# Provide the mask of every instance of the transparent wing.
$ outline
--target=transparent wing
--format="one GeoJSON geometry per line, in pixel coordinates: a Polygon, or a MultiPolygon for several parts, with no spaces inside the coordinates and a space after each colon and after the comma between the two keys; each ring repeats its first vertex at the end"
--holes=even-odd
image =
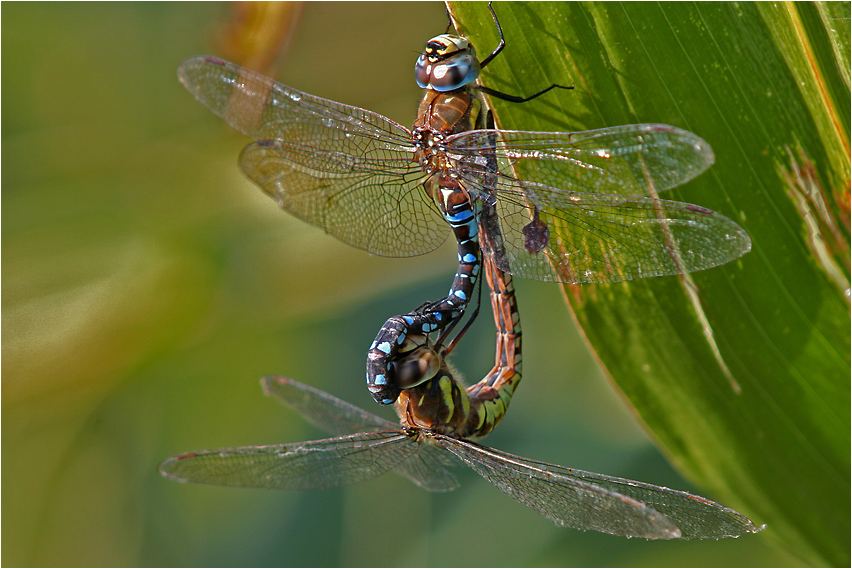
{"type": "Polygon", "coordinates": [[[342,241],[377,255],[392,257],[414,256],[431,251],[446,239],[450,229],[432,201],[425,198],[422,186],[423,172],[418,168],[410,169],[411,157],[404,165],[401,158],[387,157],[388,151],[372,149],[386,158],[376,158],[323,149],[306,149],[304,143],[296,144],[286,138],[256,142],[246,147],[240,158],[241,169],[283,208],[299,218],[322,228],[342,241]]]}
{"type": "Polygon", "coordinates": [[[439,212],[418,187],[424,175],[414,158],[415,149],[408,129],[376,113],[321,98],[293,89],[255,72],[223,60],[207,56],[196,56],[183,61],[177,70],[179,79],[195,98],[234,128],[258,142],[246,148],[241,159],[242,169],[285,209],[350,244],[383,256],[412,256],[430,251],[440,245],[449,231],[439,212]]]}
{"type": "Polygon", "coordinates": [[[495,143],[499,173],[489,172],[485,162],[467,156],[486,153],[494,136],[493,130],[463,133],[452,139],[454,166],[468,191],[496,208],[498,222],[491,221],[485,231],[501,233],[504,252],[491,250],[488,239],[482,238],[484,252],[500,269],[522,277],[551,282],[605,283],[697,271],[729,262],[751,249],[749,234],[727,217],[695,205],[646,197],[679,185],[704,171],[713,161],[712,151],[704,141],[688,132],[663,125],[632,125],[582,133],[500,132],[495,143]],[[515,167],[524,175],[524,181],[514,178],[515,167]],[[460,150],[455,146],[466,143],[472,145],[460,150]]]}
{"type": "MultiPolygon", "coordinates": [[[[405,150],[411,143],[411,134],[408,129],[377,113],[314,96],[289,87],[254,71],[215,57],[207,56],[194,56],[182,61],[178,68],[178,79],[196,99],[238,131],[255,140],[276,138],[275,133],[283,126],[295,123],[305,124],[307,132],[323,133],[326,127],[371,139],[389,149],[405,150]]],[[[322,134],[313,137],[321,141],[322,134]]]]}
{"type": "Polygon", "coordinates": [[[727,217],[702,207],[690,204],[649,198],[570,192],[527,182],[504,182],[498,192],[501,198],[496,205],[505,254],[501,256],[485,251],[500,269],[522,277],[549,282],[590,283],[609,283],[648,277],[687,273],[717,266],[737,258],[750,250],[751,242],[745,230],[727,217]]]}
{"type": "Polygon", "coordinates": [[[635,481],[572,469],[520,457],[464,441],[436,435],[438,442],[501,490],[521,503],[538,511],[559,525],[629,537],[641,537],[649,539],[717,539],[761,531],[748,518],[731,509],[706,499],[684,492],[635,481]]]}
{"type": "Polygon", "coordinates": [[[519,131],[496,131],[496,142],[493,131],[483,130],[463,132],[447,140],[453,156],[462,166],[475,164],[473,158],[487,151],[495,152],[503,163],[502,174],[513,180],[517,177],[533,182],[565,190],[628,196],[650,196],[649,178],[657,193],[682,185],[705,171],[715,161],[712,149],[704,140],[694,134],[672,126],[656,124],[638,124],[572,133],[519,131]]]}
{"type": "MultiPolygon", "coordinates": [[[[399,425],[372,414],[320,390],[288,378],[277,376],[267,376],[260,381],[266,395],[275,397],[316,426],[335,436],[378,430],[383,431],[399,431],[399,425]]],[[[448,467],[457,466],[452,456],[439,447],[431,444],[421,444],[417,451],[393,467],[395,471],[404,476],[419,486],[430,491],[451,491],[459,486],[457,479],[448,467]]]]}
{"type": "Polygon", "coordinates": [[[312,424],[334,436],[342,436],[361,432],[380,431],[400,431],[399,424],[388,421],[318,389],[286,377],[278,376],[266,376],[260,381],[265,395],[275,397],[288,407],[296,411],[312,424]]]}
{"type": "Polygon", "coordinates": [[[167,459],[158,468],[162,475],[175,481],[230,486],[298,490],[330,488],[357,483],[374,478],[393,468],[416,452],[419,446],[413,437],[398,431],[361,433],[342,437],[297,443],[262,446],[251,446],[190,452],[167,459]]]}

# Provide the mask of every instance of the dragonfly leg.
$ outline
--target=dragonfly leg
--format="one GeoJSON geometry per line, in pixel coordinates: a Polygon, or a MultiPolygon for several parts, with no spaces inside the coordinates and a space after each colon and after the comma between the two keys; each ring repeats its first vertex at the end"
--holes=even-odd
{"type": "Polygon", "coordinates": [[[540,91],[528,97],[524,97],[507,94],[497,90],[484,86],[479,87],[481,91],[489,95],[505,101],[516,103],[523,103],[537,98],[555,88],[557,88],[569,90],[574,89],[574,86],[565,86],[557,84],[551,84],[551,85],[540,91]]]}
{"type": "Polygon", "coordinates": [[[492,6],[492,2],[488,2],[488,7],[496,26],[500,39],[498,46],[494,49],[490,55],[480,62],[480,67],[483,68],[491,61],[502,51],[506,44],[502,30],[502,28],[492,6]]]}
{"type": "MultiPolygon", "coordinates": [[[[568,87],[556,84],[551,84],[550,86],[528,97],[523,97],[506,94],[496,90],[480,85],[480,90],[494,97],[511,102],[520,103],[526,102],[534,99],[544,94],[554,88],[573,89],[573,86],[568,87]]],[[[500,24],[492,5],[489,1],[488,6],[497,29],[500,39],[498,46],[492,52],[492,53],[480,62],[480,68],[484,68],[502,51],[506,44],[500,24]]]]}

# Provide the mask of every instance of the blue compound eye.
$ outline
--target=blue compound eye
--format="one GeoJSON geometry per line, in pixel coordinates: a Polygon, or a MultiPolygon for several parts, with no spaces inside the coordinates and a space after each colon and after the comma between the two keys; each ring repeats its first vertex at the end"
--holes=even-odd
{"type": "Polygon", "coordinates": [[[428,60],[426,54],[421,54],[418,59],[415,66],[415,80],[419,87],[424,89],[429,87],[430,77],[429,78],[432,68],[428,60]]]}
{"type": "Polygon", "coordinates": [[[473,47],[468,41],[461,37],[445,34],[428,41],[423,54],[418,58],[415,68],[415,78],[418,86],[441,92],[451,91],[463,87],[477,79],[480,72],[480,65],[473,47]]]}
{"type": "Polygon", "coordinates": [[[461,53],[445,61],[433,66],[431,76],[430,87],[436,91],[443,92],[458,89],[474,81],[479,75],[480,71],[479,62],[472,54],[466,53],[461,53]]]}

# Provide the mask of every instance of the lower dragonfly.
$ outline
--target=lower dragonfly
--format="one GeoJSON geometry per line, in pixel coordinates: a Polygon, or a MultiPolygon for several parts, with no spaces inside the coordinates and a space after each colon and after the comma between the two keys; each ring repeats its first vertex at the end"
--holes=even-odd
{"type": "Polygon", "coordinates": [[[335,437],[307,442],[194,451],[169,458],[160,465],[160,474],[175,481],[230,486],[298,490],[331,488],[366,481],[393,469],[428,491],[450,491],[460,485],[449,467],[464,463],[502,491],[561,526],[645,539],[716,539],[758,532],[763,529],[736,511],[700,496],[651,484],[536,461],[486,447],[470,440],[485,436],[500,421],[521,378],[521,343],[510,279],[486,260],[486,277],[493,286],[491,296],[498,330],[495,366],[482,381],[464,390],[446,361],[444,347],[432,343],[428,336],[409,336],[400,351],[404,355],[392,363],[390,370],[397,385],[403,388],[394,406],[401,421],[398,426],[315,388],[284,377],[269,376],[262,380],[263,390],[335,437]]]}

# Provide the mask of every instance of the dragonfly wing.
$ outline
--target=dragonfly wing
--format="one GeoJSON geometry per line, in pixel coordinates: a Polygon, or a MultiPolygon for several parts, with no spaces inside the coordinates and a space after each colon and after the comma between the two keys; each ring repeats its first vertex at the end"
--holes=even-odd
{"type": "Polygon", "coordinates": [[[422,187],[423,173],[419,168],[410,168],[411,157],[400,158],[390,151],[374,148],[371,156],[358,156],[348,152],[341,143],[339,151],[306,148],[304,141],[295,143],[290,140],[277,139],[257,141],[245,148],[240,159],[242,170],[283,208],[300,218],[323,229],[346,243],[380,256],[401,257],[414,256],[428,252],[439,246],[449,234],[449,228],[434,203],[426,198],[422,187]]]}
{"type": "Polygon", "coordinates": [[[349,403],[320,390],[289,378],[278,376],[266,376],[260,381],[265,395],[275,397],[288,407],[296,411],[315,426],[334,436],[340,436],[369,431],[399,431],[399,425],[361,409],[349,403]]]}
{"type": "MultiPolygon", "coordinates": [[[[681,274],[715,267],[737,258],[750,250],[751,242],[746,231],[727,217],[702,207],[690,204],[649,198],[587,193],[560,189],[540,184],[503,178],[498,181],[496,206],[505,254],[497,254],[489,249],[489,240],[481,239],[485,252],[500,269],[518,276],[549,282],[586,283],[609,283],[654,276],[681,274]]],[[[464,184],[471,192],[494,192],[466,173],[464,184]]]]}
{"type": "Polygon", "coordinates": [[[436,492],[454,491],[459,485],[457,477],[449,469],[458,465],[458,461],[452,455],[442,448],[423,441],[417,453],[401,462],[393,469],[425,490],[436,492]]]}
{"type": "Polygon", "coordinates": [[[300,123],[313,127],[316,139],[329,128],[374,139],[377,145],[402,149],[411,145],[411,132],[403,126],[377,113],[311,95],[284,85],[259,73],[224,60],[208,56],[196,56],[185,59],[178,67],[178,79],[196,99],[238,131],[255,140],[272,139],[279,128],[289,124],[300,123]]]}
{"type": "Polygon", "coordinates": [[[425,174],[414,159],[415,148],[410,130],[379,114],[298,91],[253,71],[223,60],[207,56],[196,56],[183,61],[178,68],[178,78],[195,98],[234,128],[258,142],[244,150],[241,160],[242,169],[284,208],[302,219],[318,226],[347,243],[382,256],[413,256],[431,251],[444,241],[448,232],[443,218],[419,186],[425,174]]]}
{"type": "Polygon", "coordinates": [[[158,468],[163,476],[181,482],[231,486],[298,490],[330,488],[357,483],[374,478],[393,468],[416,452],[419,446],[414,437],[398,431],[363,433],[328,439],[289,444],[228,448],[190,452],[167,459],[158,468]]]}
{"type": "MultiPolygon", "coordinates": [[[[316,426],[336,436],[376,430],[385,431],[399,430],[399,425],[372,414],[320,390],[288,378],[277,376],[267,376],[260,381],[266,395],[274,396],[316,426]]],[[[455,476],[448,468],[453,465],[452,457],[441,448],[431,444],[421,444],[417,452],[402,461],[394,467],[396,471],[424,489],[431,491],[449,491],[458,487],[458,482],[455,476]]]]}
{"type": "Polygon", "coordinates": [[[694,494],[637,481],[577,470],[555,465],[526,460],[533,466],[546,469],[562,476],[570,476],[638,500],[650,506],[674,522],[680,530],[682,539],[718,539],[726,537],[736,537],[748,533],[756,533],[763,530],[765,526],[757,526],[749,519],[735,510],[694,494]]]}
{"type": "Polygon", "coordinates": [[[574,133],[514,131],[496,131],[496,149],[490,141],[494,138],[494,131],[482,130],[461,133],[447,141],[459,160],[465,164],[472,162],[471,157],[487,151],[495,152],[503,164],[501,172],[512,179],[519,175],[524,180],[574,191],[631,196],[649,196],[683,184],[705,171],[714,162],[714,155],[710,145],[694,134],[672,126],[656,124],[638,124],[574,133]]]}
{"type": "Polygon", "coordinates": [[[549,471],[523,459],[472,443],[439,435],[438,442],[499,489],[521,503],[538,511],[559,526],[596,531],[629,537],[642,537],[650,539],[672,539],[680,537],[680,530],[666,516],[637,500],[599,486],[549,471]]]}
{"type": "Polygon", "coordinates": [[[761,531],[751,521],[733,510],[691,494],[640,482],[576,470],[520,457],[464,441],[440,437],[440,444],[452,452],[497,487],[523,504],[537,510],[559,525],[629,537],[641,537],[649,539],[717,539],[761,531]]]}

